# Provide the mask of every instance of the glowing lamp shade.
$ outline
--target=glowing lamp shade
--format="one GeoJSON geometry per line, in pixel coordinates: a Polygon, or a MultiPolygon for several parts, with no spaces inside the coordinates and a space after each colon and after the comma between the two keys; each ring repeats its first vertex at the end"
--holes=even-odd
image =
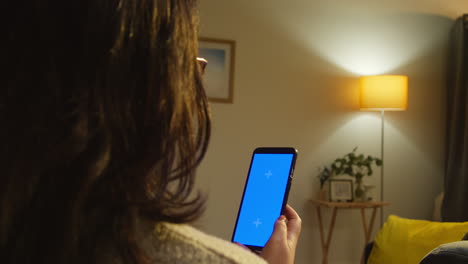
{"type": "Polygon", "coordinates": [[[378,75],[374,76],[365,76],[360,78],[360,109],[370,111],[403,111],[407,109],[408,101],[408,77],[403,75],[378,75]]]}

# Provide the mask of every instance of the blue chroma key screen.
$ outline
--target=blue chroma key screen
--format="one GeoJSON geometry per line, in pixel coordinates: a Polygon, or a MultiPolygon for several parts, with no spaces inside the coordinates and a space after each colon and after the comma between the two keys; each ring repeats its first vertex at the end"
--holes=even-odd
{"type": "Polygon", "coordinates": [[[293,158],[293,154],[255,154],[253,159],[240,213],[238,219],[236,232],[232,241],[247,245],[263,247],[271,236],[275,222],[281,213],[282,206],[293,158]]]}

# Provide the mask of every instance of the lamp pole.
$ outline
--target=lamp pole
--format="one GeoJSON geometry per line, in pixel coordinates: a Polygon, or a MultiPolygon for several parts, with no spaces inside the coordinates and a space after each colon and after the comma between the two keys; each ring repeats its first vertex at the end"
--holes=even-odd
{"type": "MultiPolygon", "coordinates": [[[[375,75],[371,76],[364,76],[360,77],[360,110],[381,111],[381,158],[382,162],[381,169],[380,192],[380,199],[383,203],[385,197],[384,194],[384,138],[385,110],[390,111],[403,111],[407,109],[408,99],[408,76],[402,75],[375,75]]],[[[380,213],[381,226],[383,226],[384,220],[384,210],[381,206],[380,213]]]]}
{"type": "MultiPolygon", "coordinates": [[[[381,161],[382,159],[381,171],[380,192],[381,190],[380,197],[381,195],[380,199],[382,203],[384,200],[384,131],[385,115],[385,111],[383,108],[381,111],[381,161]]],[[[384,209],[382,206],[380,209],[380,223],[381,227],[383,227],[384,219],[384,209]]]]}

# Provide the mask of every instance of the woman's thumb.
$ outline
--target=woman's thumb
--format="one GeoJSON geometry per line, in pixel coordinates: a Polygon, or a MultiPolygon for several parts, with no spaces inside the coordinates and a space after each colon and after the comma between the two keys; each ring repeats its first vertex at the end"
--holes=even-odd
{"type": "Polygon", "coordinates": [[[274,225],[274,229],[270,239],[276,241],[286,241],[287,237],[287,232],[286,217],[282,215],[276,220],[276,221],[274,225]]]}

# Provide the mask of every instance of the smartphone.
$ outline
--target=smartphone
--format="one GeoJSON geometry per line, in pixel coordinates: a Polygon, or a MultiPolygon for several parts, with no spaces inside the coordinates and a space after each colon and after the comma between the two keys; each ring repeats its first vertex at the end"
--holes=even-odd
{"type": "Polygon", "coordinates": [[[274,223],[282,213],[286,205],[293,175],[297,152],[296,148],[280,148],[263,147],[254,149],[241,201],[234,230],[231,241],[240,243],[255,251],[261,251],[273,232],[274,223]]]}

